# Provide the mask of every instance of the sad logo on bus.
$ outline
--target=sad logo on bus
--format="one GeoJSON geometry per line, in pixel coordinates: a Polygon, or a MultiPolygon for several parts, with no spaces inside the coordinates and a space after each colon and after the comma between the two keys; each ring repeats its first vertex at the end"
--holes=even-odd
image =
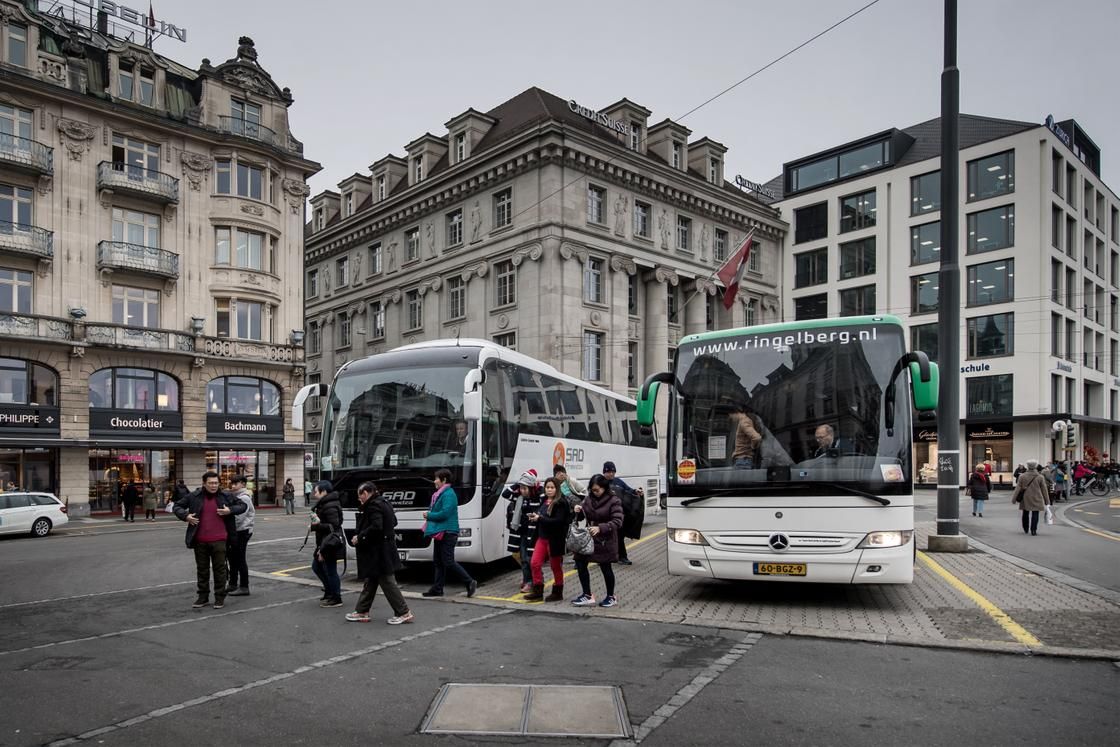
{"type": "Polygon", "coordinates": [[[565,448],[563,442],[557,441],[554,447],[552,458],[552,462],[553,466],[565,464],[565,448]]]}

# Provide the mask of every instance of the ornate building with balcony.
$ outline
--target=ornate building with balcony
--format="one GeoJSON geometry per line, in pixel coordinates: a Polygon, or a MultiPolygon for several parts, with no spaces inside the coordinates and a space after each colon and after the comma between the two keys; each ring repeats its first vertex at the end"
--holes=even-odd
{"type": "MultiPolygon", "coordinates": [[[[370,174],[356,174],[311,200],[306,269],[308,381],[329,381],[342,363],[415,341],[457,337],[489,339],[550,364],[564,372],[632,396],[648,374],[666,369],[681,335],[779,319],[780,251],[787,227],[774,208],[728,182],[724,176],[725,147],[709,138],[690,139],[691,130],[669,119],[649,125],[650,110],[625,98],[598,111],[533,87],[484,113],[471,108],[447,121],[444,135],[424,134],[405,147],[406,158],[390,154],[373,163],[370,174]],[[744,279],[730,308],[725,308],[713,273],[753,231],[754,246],[744,279]]],[[[308,413],[308,441],[316,442],[322,425],[322,413],[308,413]]],[[[541,411],[542,417],[564,417],[559,413],[541,411]]]]}
{"type": "Polygon", "coordinates": [[[206,469],[248,476],[260,505],[275,505],[287,477],[300,484],[304,473],[304,433],[290,428],[290,400],[304,379],[302,284],[283,281],[302,277],[306,180],[319,169],[288,130],[288,110],[294,99],[260,65],[252,39],[241,37],[235,56],[217,66],[206,60],[195,70],[120,37],[108,28],[89,28],[35,10],[37,4],[0,0],[0,484],[54,492],[69,503],[71,515],[118,511],[124,488],[133,481],[171,490],[179,479],[195,488],[206,469]]]}

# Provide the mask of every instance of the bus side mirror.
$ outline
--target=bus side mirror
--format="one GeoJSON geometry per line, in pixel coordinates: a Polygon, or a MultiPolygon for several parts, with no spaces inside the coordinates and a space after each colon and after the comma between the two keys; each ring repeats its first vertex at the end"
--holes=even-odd
{"type": "Polygon", "coordinates": [[[914,407],[919,413],[936,411],[938,405],[939,395],[939,369],[936,363],[930,362],[927,378],[923,380],[921,376],[921,371],[918,363],[912,361],[909,365],[910,369],[912,402],[914,407]]]}
{"type": "Polygon", "coordinates": [[[636,405],[637,409],[637,419],[639,426],[650,427],[654,425],[657,395],[662,382],[671,384],[673,377],[670,372],[661,372],[649,376],[639,391],[636,405]]]}
{"type": "Polygon", "coordinates": [[[314,396],[328,396],[330,389],[329,385],[321,383],[309,384],[301,388],[296,394],[293,399],[292,408],[292,427],[296,430],[304,430],[304,421],[303,412],[305,403],[308,398],[314,396]]]}
{"type": "Polygon", "coordinates": [[[477,421],[481,419],[482,411],[482,392],[480,388],[472,391],[464,393],[463,402],[463,414],[465,419],[477,421]]]}

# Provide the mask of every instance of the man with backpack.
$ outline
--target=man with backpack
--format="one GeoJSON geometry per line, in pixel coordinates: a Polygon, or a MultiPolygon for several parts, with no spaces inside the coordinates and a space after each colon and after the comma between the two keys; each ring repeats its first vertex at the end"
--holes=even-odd
{"type": "Polygon", "coordinates": [[[626,538],[639,539],[644,521],[644,492],[642,488],[633,489],[621,478],[616,476],[616,464],[612,461],[606,461],[603,466],[603,475],[610,483],[611,489],[621,500],[624,518],[622,530],[617,533],[618,539],[618,561],[620,565],[632,565],[632,561],[628,558],[625,542],[626,538]]]}

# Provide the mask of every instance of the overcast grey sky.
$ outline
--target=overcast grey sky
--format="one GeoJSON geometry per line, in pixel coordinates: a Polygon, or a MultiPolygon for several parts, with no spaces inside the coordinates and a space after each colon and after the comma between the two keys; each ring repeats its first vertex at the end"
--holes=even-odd
{"type": "MultiPolygon", "coordinates": [[[[431,0],[420,3],[273,0],[152,0],[156,17],[188,28],[188,43],[158,40],[156,50],[194,68],[206,56],[216,64],[234,55],[239,34],[253,37],[261,64],[296,97],[291,110],[292,133],[305,143],[305,154],[325,167],[311,182],[313,195],[390,153],[404,155],[403,146],[426,131],[443,136],[445,122],[469,107],[485,111],[533,85],[596,109],[624,96],[653,110],[652,120],[674,119],[865,4],[869,0],[714,0],[697,2],[572,0],[548,3],[486,0],[469,4],[431,0]]],[[[682,120],[696,138],[709,136],[729,147],[726,172],[762,182],[778,174],[783,162],[893,126],[903,127],[938,116],[942,61],[942,0],[883,0],[775,66],[682,120]]],[[[1114,0],[962,0],[959,8],[962,112],[1037,122],[1074,117],[1102,150],[1103,177],[1115,192],[1120,190],[1120,103],[1114,78],[1120,67],[1120,4],[1114,0]]],[[[123,3],[140,9],[143,0],[123,3]]]]}

